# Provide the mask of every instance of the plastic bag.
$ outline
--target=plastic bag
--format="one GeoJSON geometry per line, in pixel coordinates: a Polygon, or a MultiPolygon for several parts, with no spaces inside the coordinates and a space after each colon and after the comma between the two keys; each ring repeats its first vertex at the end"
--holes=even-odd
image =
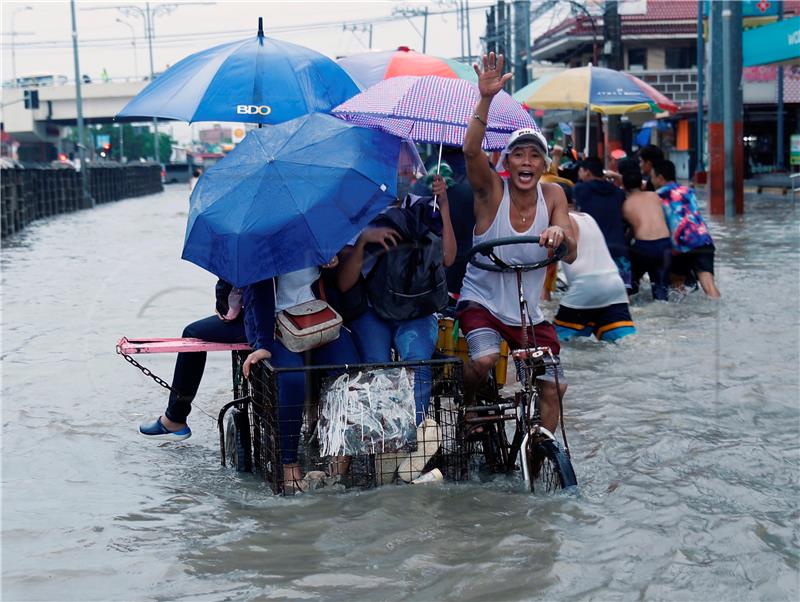
{"type": "Polygon", "coordinates": [[[355,377],[345,373],[337,378],[324,392],[322,410],[318,432],[322,456],[353,455],[412,450],[416,442],[415,400],[414,395],[414,371],[403,368],[391,368],[358,373],[355,377]]]}

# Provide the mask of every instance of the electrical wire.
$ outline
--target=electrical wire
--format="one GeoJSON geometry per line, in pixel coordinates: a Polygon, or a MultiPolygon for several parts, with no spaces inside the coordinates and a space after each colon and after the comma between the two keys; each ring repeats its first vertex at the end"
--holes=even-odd
{"type": "MultiPolygon", "coordinates": [[[[386,15],[388,16],[350,21],[339,20],[275,27],[270,29],[270,34],[291,33],[302,31],[315,31],[336,28],[340,28],[344,25],[358,25],[381,24],[403,21],[407,18],[402,15],[386,15]]],[[[187,43],[218,38],[225,39],[239,35],[246,35],[253,32],[252,28],[246,29],[224,30],[178,34],[159,34],[152,42],[154,47],[172,47],[187,43]]],[[[50,50],[64,48],[71,48],[73,42],[67,38],[62,40],[42,40],[31,42],[17,42],[13,44],[16,50],[31,50],[39,48],[50,50]]],[[[80,43],[81,48],[101,48],[116,47],[120,46],[120,41],[118,37],[82,39],[80,43]]],[[[429,12],[429,16],[452,14],[459,10],[453,9],[433,12],[429,12]]],[[[470,6],[469,11],[475,11],[484,10],[489,4],[474,6],[470,6]]],[[[11,48],[12,44],[3,40],[0,44],[0,48],[11,48]]],[[[135,36],[132,40],[139,42],[145,42],[147,38],[143,36],[135,36]]]]}

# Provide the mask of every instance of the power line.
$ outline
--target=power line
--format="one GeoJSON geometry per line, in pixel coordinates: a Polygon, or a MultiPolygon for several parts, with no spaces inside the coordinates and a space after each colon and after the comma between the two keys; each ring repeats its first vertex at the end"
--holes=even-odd
{"type": "MultiPolygon", "coordinates": [[[[275,34],[328,29],[340,29],[343,25],[354,26],[367,26],[371,24],[391,23],[405,20],[405,16],[399,15],[389,15],[389,16],[358,20],[346,21],[338,20],[270,28],[270,33],[275,34]]],[[[253,29],[224,30],[178,34],[161,34],[153,44],[157,46],[175,46],[184,43],[219,38],[226,38],[237,35],[246,35],[252,33],[253,29]]],[[[56,40],[48,41],[47,40],[32,42],[16,44],[17,48],[23,48],[27,50],[68,48],[72,46],[70,40],[56,40]]],[[[118,47],[120,43],[119,37],[101,38],[86,39],[81,42],[81,47],[92,48],[99,48],[118,47]]],[[[430,12],[428,16],[458,14],[459,8],[430,12]]],[[[476,6],[470,6],[468,11],[478,11],[483,10],[491,4],[484,4],[476,6]]],[[[0,48],[11,47],[7,42],[1,42],[0,48]]],[[[135,36],[136,41],[146,41],[145,37],[135,36]]]]}

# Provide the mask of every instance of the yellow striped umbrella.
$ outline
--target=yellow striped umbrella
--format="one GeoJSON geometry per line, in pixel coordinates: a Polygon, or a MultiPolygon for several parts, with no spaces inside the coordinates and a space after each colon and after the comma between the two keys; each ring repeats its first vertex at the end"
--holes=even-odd
{"type": "Polygon", "coordinates": [[[675,112],[679,109],[676,104],[656,89],[630,74],[589,64],[585,67],[568,69],[556,74],[544,77],[519,91],[514,98],[532,108],[543,109],[560,109],[587,110],[587,136],[585,152],[588,152],[588,127],[590,111],[608,115],[641,111],[666,112],[675,112]]]}

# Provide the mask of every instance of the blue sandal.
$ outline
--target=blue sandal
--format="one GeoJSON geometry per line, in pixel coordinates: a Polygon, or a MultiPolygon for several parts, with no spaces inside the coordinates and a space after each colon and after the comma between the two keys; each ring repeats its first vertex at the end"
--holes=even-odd
{"type": "Polygon", "coordinates": [[[181,441],[187,439],[191,436],[191,429],[187,426],[180,430],[175,432],[169,431],[161,422],[160,417],[153,421],[146,423],[142,423],[139,427],[139,433],[153,439],[172,441],[181,441]]]}

